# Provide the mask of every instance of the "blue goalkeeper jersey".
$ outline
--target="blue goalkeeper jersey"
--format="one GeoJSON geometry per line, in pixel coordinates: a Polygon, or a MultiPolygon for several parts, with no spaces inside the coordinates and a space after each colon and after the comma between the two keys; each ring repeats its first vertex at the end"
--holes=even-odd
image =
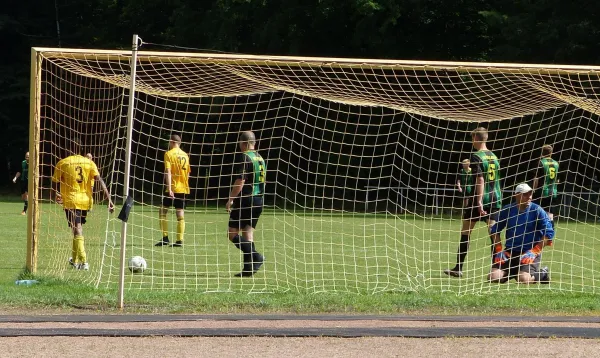
{"type": "Polygon", "coordinates": [[[498,221],[492,226],[491,233],[494,234],[499,233],[506,228],[506,243],[505,241],[506,250],[511,252],[511,255],[519,255],[531,249],[536,243],[541,242],[544,236],[552,240],[555,233],[550,220],[546,212],[538,205],[534,203],[530,203],[524,211],[520,212],[515,202],[503,207],[499,213],[498,221]]]}

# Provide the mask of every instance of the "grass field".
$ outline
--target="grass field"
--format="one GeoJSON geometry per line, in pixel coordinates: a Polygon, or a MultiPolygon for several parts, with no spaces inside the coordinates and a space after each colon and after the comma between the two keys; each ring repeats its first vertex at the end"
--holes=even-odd
{"type": "MultiPolygon", "coordinates": [[[[489,269],[489,243],[483,223],[478,225],[473,237],[464,279],[447,278],[441,271],[454,263],[460,220],[355,214],[331,215],[267,210],[261,218],[256,238],[259,248],[267,258],[264,269],[253,278],[241,279],[231,276],[240,269],[240,253],[226,239],[227,214],[222,210],[187,210],[186,245],[179,253],[172,248],[152,246],[160,237],[154,208],[137,206],[128,226],[132,235],[128,243],[128,256],[141,255],[148,261],[149,269],[142,275],[126,275],[126,303],[129,311],[176,312],[298,312],[399,313],[484,314],[528,313],[547,314],[598,314],[600,310],[597,288],[600,281],[597,276],[600,230],[597,225],[571,222],[559,223],[556,244],[545,252],[543,261],[551,269],[552,285],[524,287],[513,282],[503,285],[487,284],[484,279],[489,269]]],[[[97,207],[85,228],[86,246],[91,267],[89,272],[74,271],[68,267],[67,259],[70,255],[70,235],[60,208],[54,205],[43,205],[38,279],[40,284],[28,287],[14,285],[15,278],[31,276],[23,272],[26,244],[26,217],[20,216],[21,204],[13,202],[0,203],[5,231],[0,259],[0,305],[6,309],[15,308],[114,310],[116,303],[117,271],[120,222],[113,218],[108,224],[109,236],[105,235],[107,224],[103,207],[97,207]]]]}

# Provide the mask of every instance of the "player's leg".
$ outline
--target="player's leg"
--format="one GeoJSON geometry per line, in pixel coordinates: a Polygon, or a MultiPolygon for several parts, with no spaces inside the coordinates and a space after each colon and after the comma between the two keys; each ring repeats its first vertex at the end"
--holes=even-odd
{"type": "Polygon", "coordinates": [[[83,270],[89,270],[89,265],[87,261],[87,256],[85,250],[83,231],[82,224],[83,211],[76,209],[65,209],[69,222],[71,228],[73,233],[72,252],[72,261],[71,261],[75,268],[83,270]]]}
{"type": "Polygon", "coordinates": [[[24,206],[21,215],[26,215],[26,214],[28,207],[28,183],[25,181],[21,181],[21,196],[24,203],[24,206]]]}
{"type": "Polygon", "coordinates": [[[253,274],[259,270],[262,265],[264,261],[263,255],[259,253],[256,249],[254,238],[254,231],[256,227],[261,214],[262,214],[263,202],[262,197],[254,197],[253,200],[252,206],[250,224],[252,225],[244,227],[244,232],[250,232],[250,235],[248,235],[248,239],[251,243],[251,254],[253,274]]]}
{"type": "Polygon", "coordinates": [[[243,264],[242,271],[234,276],[240,277],[252,275],[251,256],[251,244],[249,240],[244,237],[244,233],[241,229],[246,226],[245,220],[242,220],[243,213],[241,208],[237,207],[233,207],[230,213],[228,233],[229,239],[234,245],[237,248],[243,253],[243,264]]]}
{"type": "Polygon", "coordinates": [[[548,267],[540,268],[541,264],[541,259],[542,255],[540,254],[534,260],[533,264],[525,265],[521,265],[521,271],[524,271],[530,274],[530,275],[534,282],[526,282],[531,283],[550,284],[550,280],[548,267]]]}
{"type": "Polygon", "coordinates": [[[184,235],[185,229],[185,219],[184,215],[185,205],[185,194],[176,194],[175,193],[176,197],[174,201],[174,206],[176,210],[177,228],[177,235],[176,242],[170,246],[179,247],[183,246],[184,235]]]}
{"type": "Polygon", "coordinates": [[[457,255],[457,261],[456,265],[452,269],[448,269],[444,270],[444,273],[450,276],[455,277],[462,277],[462,271],[463,267],[467,254],[469,246],[470,238],[471,233],[477,221],[471,219],[472,209],[465,209],[466,212],[462,221],[461,236],[458,250],[457,255]]]}
{"type": "Polygon", "coordinates": [[[487,218],[486,219],[487,228],[489,237],[490,237],[491,253],[491,258],[493,262],[494,252],[494,238],[492,234],[491,235],[491,230],[494,224],[496,223],[498,215],[498,211],[493,211],[495,210],[490,208],[486,210],[489,213],[487,218]]]}
{"type": "Polygon", "coordinates": [[[173,199],[169,197],[164,197],[162,204],[159,210],[159,220],[160,228],[162,232],[162,240],[155,244],[155,246],[165,246],[169,244],[168,231],[168,222],[167,220],[168,208],[173,205],[173,199]]]}
{"type": "Polygon", "coordinates": [[[491,270],[488,276],[488,281],[492,283],[504,283],[508,281],[507,278],[507,271],[498,267],[497,265],[493,265],[491,270]]]}

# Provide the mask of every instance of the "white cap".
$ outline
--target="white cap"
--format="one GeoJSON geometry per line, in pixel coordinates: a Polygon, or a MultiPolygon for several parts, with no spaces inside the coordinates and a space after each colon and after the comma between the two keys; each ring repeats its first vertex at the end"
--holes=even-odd
{"type": "Polygon", "coordinates": [[[522,183],[518,185],[517,185],[515,189],[515,194],[523,193],[527,193],[533,190],[527,183],[522,183]]]}

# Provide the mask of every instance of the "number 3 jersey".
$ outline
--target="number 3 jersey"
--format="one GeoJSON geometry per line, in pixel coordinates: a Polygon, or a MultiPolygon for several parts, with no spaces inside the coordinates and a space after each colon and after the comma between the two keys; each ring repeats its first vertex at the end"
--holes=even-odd
{"type": "MultiPolygon", "coordinates": [[[[165,171],[170,168],[171,176],[171,188],[173,193],[186,194],[190,194],[189,181],[190,167],[189,162],[189,158],[187,154],[179,148],[173,148],[165,153],[164,160],[165,171]]],[[[164,189],[168,191],[168,188],[164,189]]]]}
{"type": "Polygon", "coordinates": [[[94,162],[87,158],[80,155],[72,155],[61,160],[57,163],[53,174],[52,181],[60,184],[60,191],[65,209],[72,209],[89,210],[91,207],[93,194],[92,190],[94,178],[99,175],[98,169],[94,162]]]}
{"type": "Polygon", "coordinates": [[[238,156],[236,161],[237,163],[234,174],[237,179],[244,179],[244,184],[241,194],[243,196],[262,196],[265,191],[266,167],[264,159],[255,150],[249,150],[238,156]]]}
{"type": "Polygon", "coordinates": [[[477,179],[480,175],[484,178],[483,203],[483,207],[490,207],[500,209],[502,206],[502,194],[500,186],[500,174],[499,176],[500,167],[498,158],[489,150],[481,150],[474,153],[471,158],[471,165],[473,169],[473,174],[475,178],[475,186],[474,195],[476,196],[477,191],[476,187],[477,179]]]}

